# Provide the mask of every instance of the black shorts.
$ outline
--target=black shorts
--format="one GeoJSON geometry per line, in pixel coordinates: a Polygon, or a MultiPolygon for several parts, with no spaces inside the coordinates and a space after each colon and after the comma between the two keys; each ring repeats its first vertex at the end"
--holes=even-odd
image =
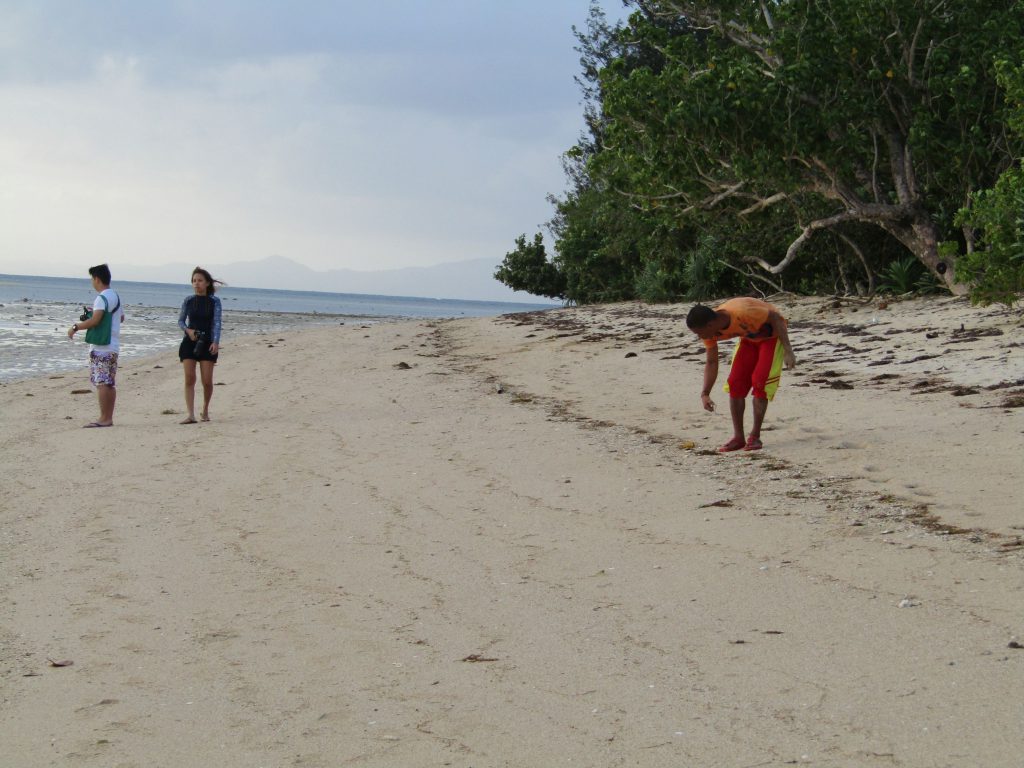
{"type": "Polygon", "coordinates": [[[193,341],[185,334],[179,347],[179,360],[183,361],[187,359],[198,361],[207,361],[216,363],[218,358],[218,354],[209,354],[209,343],[202,344],[202,353],[198,356],[195,351],[197,343],[193,341]]]}

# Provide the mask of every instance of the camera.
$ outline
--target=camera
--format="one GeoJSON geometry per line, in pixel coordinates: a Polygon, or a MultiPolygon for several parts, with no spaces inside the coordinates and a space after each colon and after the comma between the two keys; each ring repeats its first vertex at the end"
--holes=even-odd
{"type": "Polygon", "coordinates": [[[84,304],[83,307],[83,314],[79,318],[80,321],[85,321],[91,318],[93,313],[92,309],[84,304]]]}
{"type": "Polygon", "coordinates": [[[195,342],[194,353],[196,357],[201,357],[207,354],[209,345],[208,335],[207,332],[200,330],[194,330],[195,342]]]}

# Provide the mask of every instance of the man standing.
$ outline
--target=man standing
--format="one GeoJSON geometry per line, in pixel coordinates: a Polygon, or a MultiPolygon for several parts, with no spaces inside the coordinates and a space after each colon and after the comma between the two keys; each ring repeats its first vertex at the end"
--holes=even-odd
{"type": "Polygon", "coordinates": [[[69,338],[73,338],[77,331],[95,329],[99,338],[90,338],[88,332],[86,338],[90,343],[90,381],[97,390],[100,413],[99,419],[84,425],[89,428],[108,427],[113,425],[113,415],[116,398],[115,382],[119,349],[119,334],[124,315],[119,296],[110,288],[111,274],[107,263],[89,269],[93,288],[97,293],[90,318],[74,324],[68,331],[69,338]]]}
{"type": "Polygon", "coordinates": [[[718,376],[718,341],[739,336],[726,389],[730,397],[730,409],[734,432],[733,438],[718,449],[722,453],[741,449],[758,450],[763,447],[760,437],[761,426],[768,406],[779,384],[783,362],[786,368],[794,368],[796,361],[787,332],[787,322],[773,305],[757,299],[742,297],[728,300],[714,309],[698,304],[691,309],[687,317],[687,326],[705,342],[706,354],[701,401],[705,410],[714,411],[715,405],[709,396],[718,376]],[[748,438],[744,439],[745,397],[753,389],[753,426],[748,438]]]}

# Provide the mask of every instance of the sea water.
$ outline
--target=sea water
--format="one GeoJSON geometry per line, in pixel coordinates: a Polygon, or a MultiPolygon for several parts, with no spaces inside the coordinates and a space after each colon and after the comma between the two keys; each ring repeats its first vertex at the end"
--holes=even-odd
{"type": "MultiPolygon", "coordinates": [[[[353,322],[372,323],[403,319],[426,318],[482,317],[551,308],[551,304],[534,304],[454,300],[227,287],[217,288],[224,312],[222,342],[229,343],[232,335],[282,332],[307,327],[353,322]]],[[[88,355],[83,333],[77,334],[74,341],[67,338],[67,329],[79,319],[85,305],[91,307],[95,296],[89,279],[9,275],[0,275],[0,381],[86,368],[88,355]]],[[[121,357],[127,359],[149,355],[176,348],[183,336],[176,323],[181,304],[192,291],[185,285],[114,280],[112,286],[124,303],[126,319],[121,329],[121,357]]]]}

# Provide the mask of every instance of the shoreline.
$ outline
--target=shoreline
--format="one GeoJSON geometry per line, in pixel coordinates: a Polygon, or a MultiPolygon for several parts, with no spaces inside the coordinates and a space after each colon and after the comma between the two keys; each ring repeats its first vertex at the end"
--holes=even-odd
{"type": "MultiPolygon", "coordinates": [[[[0,307],[0,352],[4,354],[5,364],[0,370],[0,384],[40,376],[71,373],[88,365],[88,347],[81,337],[69,343],[63,324],[69,317],[77,318],[81,305],[65,302],[21,302],[0,307]]],[[[225,314],[224,340],[244,336],[278,334],[348,322],[364,324],[397,322],[403,319],[393,316],[362,316],[342,314],[233,310],[225,314]]],[[[134,361],[176,349],[182,337],[176,325],[178,309],[173,307],[128,306],[129,320],[122,328],[122,362],[134,361]]]]}
{"type": "Polygon", "coordinates": [[[719,378],[714,415],[699,409],[702,346],[685,329],[686,306],[623,304],[481,318],[320,327],[276,338],[241,337],[217,366],[211,423],[181,427],[181,373],[173,350],[128,366],[120,380],[115,430],[80,430],[96,410],[94,395],[69,396],[77,377],[29,379],[0,386],[5,442],[12,450],[0,519],[0,576],[10,587],[0,606],[1,731],[18,766],[171,766],[212,754],[226,768],[259,765],[677,765],[1016,765],[1024,706],[1016,690],[1024,672],[1024,530],[1019,512],[1024,408],[1009,405],[1024,394],[1024,328],[1020,311],[980,310],[949,298],[852,307],[819,299],[775,299],[789,319],[798,364],[767,411],[764,452],[719,456],[713,450],[729,427],[719,378]]]}

